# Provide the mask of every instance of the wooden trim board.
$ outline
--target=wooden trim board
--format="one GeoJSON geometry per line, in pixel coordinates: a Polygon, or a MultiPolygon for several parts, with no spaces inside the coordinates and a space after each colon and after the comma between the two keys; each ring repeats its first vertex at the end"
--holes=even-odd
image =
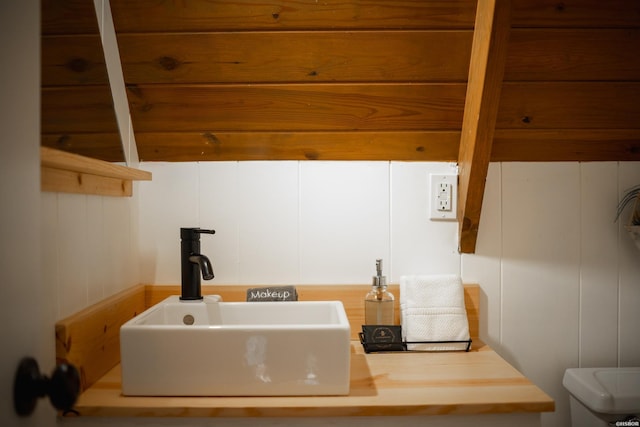
{"type": "Polygon", "coordinates": [[[56,341],[56,358],[58,363],[66,362],[74,365],[80,370],[82,391],[86,389],[120,362],[120,348],[119,333],[121,325],[146,309],[145,302],[145,286],[139,285],[126,290],[106,299],[56,323],[55,327],[56,341]]]}
{"type": "Polygon", "coordinates": [[[122,197],[128,197],[132,196],[132,181],[128,180],[102,176],[67,170],[51,168],[43,166],[41,168],[41,190],[44,192],[58,192],[122,197]]]}
{"type": "Polygon", "coordinates": [[[150,172],[124,166],[67,152],[46,147],[41,147],[41,165],[52,168],[68,170],[107,177],[131,180],[151,180],[152,175],[150,172]]]}
{"type": "MultiPolygon", "coordinates": [[[[56,323],[56,357],[59,362],[73,363],[81,372],[82,389],[85,390],[118,364],[120,360],[119,330],[121,325],[143,311],[171,295],[180,295],[180,286],[139,285],[121,292],[56,323]]],[[[304,285],[296,287],[300,300],[339,300],[343,302],[351,327],[351,338],[356,341],[364,319],[364,297],[370,287],[369,285],[304,285]]],[[[479,305],[480,289],[477,284],[464,286],[466,308],[469,322],[470,334],[474,342],[474,349],[479,345],[479,305]]],[[[244,301],[246,297],[246,289],[260,285],[214,285],[202,287],[202,294],[220,294],[224,301],[244,301]]],[[[396,298],[395,306],[396,323],[399,324],[399,285],[390,285],[389,289],[396,298]]]]}

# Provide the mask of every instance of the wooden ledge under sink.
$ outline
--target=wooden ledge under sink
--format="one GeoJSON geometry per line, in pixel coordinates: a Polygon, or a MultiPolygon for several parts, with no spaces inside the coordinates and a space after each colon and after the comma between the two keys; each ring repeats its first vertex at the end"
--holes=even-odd
{"type": "MultiPolygon", "coordinates": [[[[141,285],[126,290],[57,323],[56,327],[57,359],[75,364],[81,371],[83,391],[74,409],[80,416],[202,417],[216,416],[235,417],[254,417],[258,416],[295,417],[464,414],[545,412],[554,410],[554,401],[490,348],[478,339],[480,289],[478,285],[465,285],[465,301],[473,344],[470,352],[445,352],[365,353],[356,337],[364,317],[362,301],[368,285],[313,285],[297,286],[299,300],[342,300],[352,328],[351,381],[349,396],[255,397],[141,397],[123,396],[121,392],[121,376],[119,362],[119,328],[126,321],[168,296],[180,293],[180,286],[163,286],[141,285]]],[[[203,294],[220,294],[225,301],[244,301],[247,289],[254,286],[219,285],[202,287],[203,294]]],[[[398,285],[390,285],[390,291],[398,296],[398,285]]]]}

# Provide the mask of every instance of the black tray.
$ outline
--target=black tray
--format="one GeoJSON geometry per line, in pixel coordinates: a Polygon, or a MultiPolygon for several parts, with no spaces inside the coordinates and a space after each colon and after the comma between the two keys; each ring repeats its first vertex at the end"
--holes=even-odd
{"type": "MultiPolygon", "coordinates": [[[[360,341],[366,353],[377,352],[387,352],[410,351],[415,350],[408,350],[407,345],[412,344],[439,344],[466,343],[466,348],[463,350],[450,350],[453,351],[463,351],[467,352],[471,349],[472,340],[423,341],[402,341],[401,325],[362,325],[363,331],[359,333],[360,341]]],[[[419,351],[426,351],[424,350],[416,350],[419,351]]]]}

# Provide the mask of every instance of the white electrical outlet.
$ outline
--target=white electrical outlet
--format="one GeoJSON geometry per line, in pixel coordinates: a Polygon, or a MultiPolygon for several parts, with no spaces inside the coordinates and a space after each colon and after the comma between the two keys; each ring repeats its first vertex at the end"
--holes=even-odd
{"type": "Polygon", "coordinates": [[[457,207],[457,175],[435,174],[430,174],[430,219],[435,220],[455,220],[457,207]]]}
{"type": "Polygon", "coordinates": [[[451,184],[447,182],[442,181],[438,183],[437,190],[438,191],[437,198],[437,204],[436,209],[440,212],[447,212],[451,211],[451,184]]]}

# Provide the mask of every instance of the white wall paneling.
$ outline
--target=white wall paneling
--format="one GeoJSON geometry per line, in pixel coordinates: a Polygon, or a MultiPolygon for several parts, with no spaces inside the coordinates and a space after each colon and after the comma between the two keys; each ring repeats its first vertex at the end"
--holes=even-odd
{"type": "Polygon", "coordinates": [[[130,286],[140,283],[138,272],[138,230],[137,199],[133,198],[120,198],[58,193],[41,193],[41,225],[42,255],[41,264],[47,286],[56,289],[56,318],[60,319],[75,313],[86,307],[130,286]]]}
{"type": "MultiPolygon", "coordinates": [[[[104,244],[105,238],[111,236],[105,234],[105,219],[110,220],[115,214],[111,212],[105,212],[105,205],[103,197],[96,197],[85,196],[77,198],[86,202],[86,241],[82,247],[86,257],[86,266],[87,274],[85,286],[87,287],[87,303],[92,304],[97,302],[113,292],[106,291],[110,288],[109,279],[114,273],[119,270],[118,266],[112,260],[122,253],[121,248],[116,247],[111,248],[104,244]]],[[[82,220],[78,218],[79,223],[82,220]]]]}
{"type": "Polygon", "coordinates": [[[238,197],[239,269],[239,282],[264,284],[295,283],[299,278],[299,267],[298,235],[299,223],[298,212],[299,196],[298,191],[299,185],[298,162],[240,162],[238,168],[238,197]]]}
{"type": "Polygon", "coordinates": [[[456,170],[449,164],[438,163],[338,162],[213,162],[209,163],[145,163],[141,166],[155,174],[152,183],[140,183],[141,195],[140,222],[143,282],[160,284],[179,284],[179,243],[175,240],[179,227],[196,226],[216,229],[216,235],[202,239],[202,251],[212,259],[217,283],[368,283],[375,270],[375,258],[383,258],[385,270],[391,281],[398,281],[399,275],[424,272],[443,273],[460,273],[460,258],[457,252],[457,227],[455,222],[430,221],[428,217],[429,173],[450,173],[456,170]]]}
{"type": "Polygon", "coordinates": [[[59,283],[58,240],[58,194],[54,193],[41,193],[40,217],[41,235],[41,267],[44,285],[47,289],[52,290],[51,294],[54,298],[50,300],[54,306],[53,311],[57,316],[61,311],[60,301],[62,294],[59,283]]]}
{"type": "Polygon", "coordinates": [[[580,300],[579,363],[581,367],[614,366],[618,363],[618,300],[619,296],[618,281],[618,239],[617,226],[613,220],[618,199],[618,190],[617,163],[611,162],[581,164],[580,209],[576,213],[576,220],[580,220],[580,300]]]}
{"type": "Polygon", "coordinates": [[[502,166],[502,242],[502,350],[504,356],[554,398],[561,413],[566,414],[569,406],[564,393],[558,385],[566,367],[577,365],[578,358],[579,304],[579,254],[580,230],[576,212],[579,202],[579,164],[529,164],[509,163],[502,166]]]}
{"type": "Polygon", "coordinates": [[[137,233],[137,221],[132,221],[131,214],[138,199],[133,198],[109,197],[103,197],[103,208],[104,216],[102,224],[95,224],[96,228],[103,227],[103,233],[104,263],[108,266],[105,275],[106,279],[104,283],[104,298],[139,282],[137,264],[138,255],[134,241],[129,237],[137,233]]]}
{"type": "Polygon", "coordinates": [[[89,258],[87,248],[88,241],[87,234],[87,195],[82,195],[62,193],[58,195],[57,214],[58,259],[59,265],[58,271],[59,275],[59,300],[61,317],[65,317],[80,310],[88,305],[88,292],[87,279],[89,258]]]}
{"type": "Polygon", "coordinates": [[[497,165],[491,165],[487,186],[476,255],[463,255],[463,277],[471,282],[477,278],[488,301],[488,318],[492,319],[497,304],[502,308],[498,324],[489,320],[484,337],[503,356],[556,399],[557,412],[542,415],[542,425],[562,427],[569,424],[568,395],[561,383],[563,372],[568,367],[640,365],[640,351],[636,332],[640,319],[636,308],[640,301],[640,273],[638,259],[640,255],[620,224],[614,224],[615,207],[623,190],[640,182],[640,167],[638,163],[597,162],[593,163],[507,163],[500,165],[500,200],[491,201],[494,187],[492,171],[497,165]],[[496,276],[496,263],[500,264],[500,274],[496,276]]]}
{"type": "Polygon", "coordinates": [[[181,227],[199,227],[199,196],[198,188],[199,184],[198,165],[194,163],[145,163],[140,167],[153,173],[153,181],[139,182],[140,200],[140,217],[139,221],[141,265],[141,279],[144,283],[167,284],[178,284],[180,279],[180,236],[179,231],[181,227]]]}
{"type": "Polygon", "coordinates": [[[369,283],[371,276],[375,275],[375,259],[382,258],[385,274],[389,275],[391,263],[389,259],[389,162],[301,162],[300,167],[300,273],[300,282],[305,283],[369,283]]]}
{"type": "Polygon", "coordinates": [[[502,186],[501,163],[490,163],[485,188],[481,220],[476,247],[476,253],[472,255],[463,254],[461,260],[463,276],[466,282],[481,284],[480,305],[480,333],[482,338],[497,351],[501,349],[502,282],[501,278],[502,254],[502,186]]]}
{"type": "Polygon", "coordinates": [[[391,280],[397,284],[401,275],[410,274],[460,274],[460,256],[457,250],[458,244],[458,221],[435,221],[429,219],[430,189],[430,174],[456,174],[455,166],[448,163],[414,163],[392,162],[391,167],[391,240],[390,247],[392,272],[391,280]]]}
{"type": "MultiPolygon", "coordinates": [[[[619,225],[620,234],[618,263],[619,285],[619,322],[618,326],[619,336],[619,365],[624,366],[640,366],[640,341],[638,337],[638,328],[640,328],[640,273],[640,250],[636,247],[623,226],[629,219],[629,206],[619,225]]],[[[640,162],[629,162],[619,164],[619,190],[621,195],[632,186],[640,184],[640,162]]]]}
{"type": "Polygon", "coordinates": [[[214,282],[219,283],[239,283],[239,227],[238,214],[239,202],[238,181],[238,162],[208,162],[199,164],[199,179],[200,183],[199,196],[199,227],[216,230],[216,234],[212,236],[206,235],[201,239],[201,252],[210,258],[215,275],[214,282]]]}

